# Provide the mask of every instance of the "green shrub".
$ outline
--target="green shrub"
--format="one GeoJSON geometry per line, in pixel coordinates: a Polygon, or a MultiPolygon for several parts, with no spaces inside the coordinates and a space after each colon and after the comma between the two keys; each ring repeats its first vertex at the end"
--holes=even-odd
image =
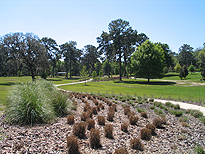
{"type": "Polygon", "coordinates": [[[165,106],[173,108],[174,106],[171,102],[167,102],[166,101],[165,106]]]}
{"type": "Polygon", "coordinates": [[[155,108],[155,106],[150,106],[149,108],[152,110],[156,109],[155,108]]]}
{"type": "Polygon", "coordinates": [[[174,116],[179,117],[183,115],[183,111],[181,110],[170,110],[170,113],[176,115],[174,116]]]}
{"type": "Polygon", "coordinates": [[[145,112],[145,109],[137,108],[137,110],[139,113],[144,112],[145,112]]]}
{"type": "Polygon", "coordinates": [[[6,106],[6,110],[7,118],[8,122],[12,124],[29,124],[33,125],[35,123],[47,123],[52,122],[55,118],[55,110],[52,103],[53,99],[53,94],[55,94],[57,90],[50,82],[47,82],[44,80],[34,82],[30,83],[24,83],[14,86],[10,93],[8,97],[8,102],[6,106]]]}
{"type": "Polygon", "coordinates": [[[198,118],[203,117],[203,113],[201,111],[197,110],[190,110],[190,114],[196,118],[198,118]]]}
{"type": "Polygon", "coordinates": [[[203,148],[204,147],[202,147],[198,145],[197,145],[194,150],[197,154],[205,154],[205,152],[203,148]]]}

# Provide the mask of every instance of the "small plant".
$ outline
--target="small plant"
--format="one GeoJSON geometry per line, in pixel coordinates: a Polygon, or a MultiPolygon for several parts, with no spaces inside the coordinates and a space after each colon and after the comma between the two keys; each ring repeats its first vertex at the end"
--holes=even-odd
{"type": "Polygon", "coordinates": [[[163,106],[161,102],[154,102],[154,105],[158,107],[159,107],[163,106]]]}
{"type": "Polygon", "coordinates": [[[87,118],[91,118],[92,119],[93,112],[92,112],[90,108],[88,111],[87,109],[87,118]]]}
{"type": "Polygon", "coordinates": [[[145,112],[145,109],[137,108],[137,110],[139,113],[144,112],[145,112]]]}
{"type": "Polygon", "coordinates": [[[163,122],[161,118],[159,117],[155,118],[153,121],[153,125],[157,128],[162,128],[162,124],[163,122]]]}
{"type": "Polygon", "coordinates": [[[146,128],[151,130],[151,134],[153,135],[157,134],[155,133],[155,129],[156,127],[152,124],[148,124],[147,123],[146,128]]]}
{"type": "Polygon", "coordinates": [[[135,115],[135,113],[131,111],[130,110],[127,114],[127,116],[129,119],[131,115],[135,115]]]}
{"type": "Polygon", "coordinates": [[[185,117],[180,117],[179,120],[179,122],[187,122],[188,118],[184,116],[185,117]]]}
{"type": "Polygon", "coordinates": [[[104,128],[105,132],[105,137],[113,139],[113,126],[110,124],[106,124],[104,128]]]}
{"type": "Polygon", "coordinates": [[[84,112],[81,116],[81,121],[86,121],[88,117],[87,112],[84,112]]]}
{"type": "Polygon", "coordinates": [[[196,118],[198,118],[203,117],[203,113],[201,111],[195,110],[190,110],[190,114],[196,118]]]}
{"type": "Polygon", "coordinates": [[[156,109],[155,108],[155,106],[150,106],[149,108],[152,110],[156,109]]]}
{"type": "Polygon", "coordinates": [[[140,140],[141,139],[136,138],[132,138],[134,139],[131,139],[130,144],[131,148],[134,149],[138,150],[143,151],[144,146],[143,145],[140,140]]]}
{"type": "Polygon", "coordinates": [[[200,146],[200,145],[196,145],[198,146],[195,146],[194,151],[198,154],[205,154],[205,152],[203,148],[203,147],[200,146]]]}
{"type": "Polygon", "coordinates": [[[92,148],[97,148],[101,147],[100,138],[100,133],[98,129],[92,128],[90,131],[90,144],[92,148]]]}
{"type": "Polygon", "coordinates": [[[125,106],[124,109],[124,113],[126,116],[129,111],[130,113],[130,106],[125,106]]]}
{"type": "Polygon", "coordinates": [[[183,111],[181,110],[170,110],[170,113],[176,115],[174,116],[179,117],[183,115],[183,111]]]}
{"type": "Polygon", "coordinates": [[[89,130],[93,128],[95,128],[95,120],[91,119],[87,119],[86,121],[88,125],[87,126],[88,131],[89,130]]]}
{"type": "Polygon", "coordinates": [[[121,124],[121,130],[124,132],[128,132],[128,128],[129,124],[128,123],[125,123],[121,124]]]}
{"type": "Polygon", "coordinates": [[[109,121],[113,121],[114,115],[115,114],[114,110],[110,110],[107,116],[107,120],[109,121]]]}
{"type": "Polygon", "coordinates": [[[154,102],[154,98],[150,98],[149,101],[150,102],[154,102]]]}
{"type": "Polygon", "coordinates": [[[164,114],[162,110],[154,109],[155,114],[159,115],[163,115],[164,114]]]}
{"type": "Polygon", "coordinates": [[[148,118],[147,113],[145,112],[141,112],[141,117],[148,118]]]}
{"type": "Polygon", "coordinates": [[[189,127],[189,124],[185,122],[180,123],[182,124],[182,127],[189,127]]]}
{"type": "Polygon", "coordinates": [[[112,106],[111,106],[116,113],[117,111],[117,109],[116,104],[112,104],[112,106]]]}
{"type": "Polygon", "coordinates": [[[129,119],[131,125],[136,125],[136,124],[139,119],[139,117],[137,116],[131,115],[129,119]]]}
{"type": "Polygon", "coordinates": [[[98,124],[101,125],[105,125],[105,118],[102,116],[98,116],[98,124]]]}
{"type": "Polygon", "coordinates": [[[67,123],[70,124],[74,124],[75,120],[74,122],[74,116],[72,115],[68,115],[67,118],[67,123]]]}
{"type": "Polygon", "coordinates": [[[167,102],[166,101],[165,106],[173,108],[174,106],[171,102],[167,102]]]}
{"type": "Polygon", "coordinates": [[[76,137],[72,136],[67,136],[67,143],[68,153],[71,154],[79,154],[80,153],[79,150],[78,139],[76,137]]]}
{"type": "Polygon", "coordinates": [[[177,104],[173,106],[175,110],[179,110],[180,109],[180,105],[178,104],[177,104]]]}
{"type": "Polygon", "coordinates": [[[92,113],[96,115],[98,110],[97,107],[93,107],[92,109],[92,113]]]}
{"type": "Polygon", "coordinates": [[[79,123],[75,123],[73,127],[73,134],[78,137],[80,138],[84,138],[85,137],[86,129],[86,123],[85,122],[81,122],[79,123]]]}
{"type": "Polygon", "coordinates": [[[126,148],[124,147],[120,147],[120,148],[115,150],[114,154],[129,154],[126,148]]]}
{"type": "Polygon", "coordinates": [[[140,133],[141,139],[148,140],[150,140],[152,135],[151,134],[151,130],[146,128],[142,128],[144,129],[141,129],[140,133]]]}

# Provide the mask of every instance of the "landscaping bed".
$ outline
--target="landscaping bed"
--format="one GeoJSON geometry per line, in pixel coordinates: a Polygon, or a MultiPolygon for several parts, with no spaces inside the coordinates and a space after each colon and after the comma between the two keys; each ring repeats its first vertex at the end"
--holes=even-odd
{"type": "MultiPolygon", "coordinates": [[[[5,115],[1,116],[0,123],[0,132],[1,136],[0,141],[0,153],[66,153],[69,148],[67,145],[67,136],[73,135],[74,125],[81,122],[83,118],[83,114],[85,111],[85,106],[89,104],[91,109],[95,107],[99,108],[97,114],[93,114],[91,118],[95,120],[95,129],[99,129],[100,140],[100,144],[99,148],[92,148],[90,141],[90,130],[86,129],[85,136],[78,139],[79,151],[82,153],[113,153],[122,146],[127,149],[128,153],[171,153],[193,153],[197,145],[204,147],[205,145],[205,128],[203,123],[188,112],[184,111],[182,115],[174,115],[175,111],[171,113],[172,109],[172,105],[163,106],[158,103],[150,101],[146,99],[130,100],[109,98],[87,94],[71,93],[69,98],[73,101],[77,108],[73,111],[75,124],[68,124],[67,121],[67,117],[58,118],[58,120],[51,124],[37,124],[33,126],[17,126],[19,125],[12,126],[4,122],[5,115]],[[155,129],[155,134],[152,134],[150,139],[143,139],[141,131],[143,129],[149,124],[154,124],[155,119],[160,117],[163,121],[161,126],[155,129]],[[139,118],[135,123],[131,125],[127,115],[125,115],[125,110],[126,106],[130,106],[130,112],[139,118]],[[131,147],[130,143],[133,138],[139,138],[143,148],[135,149],[131,147]],[[104,129],[109,124],[113,126],[112,138],[106,137],[106,133],[104,129]],[[116,109],[113,120],[111,119],[107,120],[108,114],[111,110],[110,107],[114,104],[116,105],[116,109]],[[105,125],[98,125],[98,116],[102,116],[105,117],[105,125]],[[128,132],[121,131],[121,124],[128,123],[128,132]],[[146,113],[147,117],[142,115],[142,113],[146,113]]],[[[177,105],[173,110],[180,110],[177,105]]]]}

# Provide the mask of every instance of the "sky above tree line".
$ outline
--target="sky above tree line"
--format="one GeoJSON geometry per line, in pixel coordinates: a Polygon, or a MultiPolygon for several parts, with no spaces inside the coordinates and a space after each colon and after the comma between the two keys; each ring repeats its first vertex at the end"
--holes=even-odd
{"type": "Polygon", "coordinates": [[[205,0],[0,0],[0,36],[10,33],[19,32],[31,32],[39,36],[39,38],[46,37],[52,37],[60,45],[71,40],[77,42],[77,47],[80,49],[89,44],[95,45],[97,48],[98,44],[96,38],[101,35],[102,31],[108,32],[108,24],[113,20],[121,18],[122,19],[130,22],[130,26],[135,29],[140,33],[144,33],[149,37],[152,42],[156,42],[167,43],[173,52],[178,52],[179,48],[184,44],[190,44],[194,49],[202,47],[205,40],[205,32],[204,28],[205,22],[204,18],[205,16],[205,0]]]}

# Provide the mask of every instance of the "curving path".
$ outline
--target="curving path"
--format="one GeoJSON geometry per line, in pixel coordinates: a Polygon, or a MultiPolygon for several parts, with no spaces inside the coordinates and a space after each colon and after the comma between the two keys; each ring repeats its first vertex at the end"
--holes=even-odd
{"type": "MultiPolygon", "coordinates": [[[[170,102],[174,104],[179,104],[182,109],[192,109],[201,111],[205,117],[205,107],[192,104],[182,102],[176,101],[164,100],[158,99],[154,99],[154,101],[160,102],[165,104],[166,102],[170,102]]],[[[92,79],[88,80],[79,82],[70,83],[55,85],[56,87],[66,85],[78,84],[92,81],[92,79]]],[[[60,89],[58,90],[62,90],[64,89],[60,89]]]]}

